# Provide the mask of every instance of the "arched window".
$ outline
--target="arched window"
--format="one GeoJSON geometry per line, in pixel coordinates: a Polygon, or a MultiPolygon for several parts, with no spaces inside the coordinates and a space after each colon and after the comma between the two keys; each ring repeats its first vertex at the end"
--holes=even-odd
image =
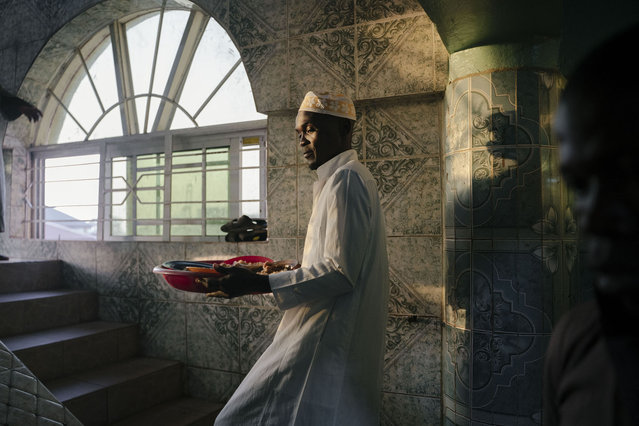
{"type": "Polygon", "coordinates": [[[190,7],[175,9],[162,8],[121,18],[100,29],[74,52],[63,71],[47,90],[49,95],[44,111],[44,124],[39,127],[32,156],[31,202],[27,212],[32,237],[48,239],[71,239],[218,240],[222,234],[220,225],[243,214],[253,217],[265,217],[265,116],[256,112],[250,85],[238,51],[224,29],[196,6],[181,1],[190,7]]]}

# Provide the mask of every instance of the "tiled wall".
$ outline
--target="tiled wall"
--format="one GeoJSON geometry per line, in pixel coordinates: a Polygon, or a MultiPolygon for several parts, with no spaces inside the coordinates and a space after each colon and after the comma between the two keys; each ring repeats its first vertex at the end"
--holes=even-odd
{"type": "Polygon", "coordinates": [[[587,283],[581,272],[576,223],[571,207],[573,197],[562,184],[559,173],[557,142],[550,128],[562,83],[559,73],[520,69],[509,71],[494,71],[459,79],[447,88],[446,99],[444,156],[445,172],[444,234],[445,254],[445,321],[442,345],[444,417],[447,424],[540,424],[542,375],[544,355],[552,328],[561,313],[585,295],[579,283],[587,283]]]}
{"type": "MultiPolygon", "coordinates": [[[[388,2],[371,0],[247,0],[201,1],[197,2],[229,30],[240,51],[252,85],[258,110],[268,113],[268,197],[270,241],[263,243],[220,243],[214,244],[41,242],[10,239],[0,233],[0,252],[16,257],[62,258],[66,263],[64,274],[71,286],[96,289],[100,294],[100,314],[103,319],[140,322],[142,347],[146,354],[182,360],[187,366],[189,392],[214,399],[227,399],[273,336],[281,315],[270,296],[253,296],[226,302],[173,290],[151,273],[152,267],[167,259],[219,258],[245,254],[265,255],[274,258],[301,258],[305,229],[310,213],[313,175],[301,160],[295,142],[293,125],[296,107],[307,90],[338,90],[353,96],[359,113],[353,142],[361,158],[377,179],[387,223],[391,284],[383,399],[383,424],[437,424],[441,421],[442,223],[441,135],[443,93],[447,80],[447,54],[430,21],[416,0],[388,2]]],[[[4,87],[17,91],[34,58],[51,34],[76,14],[98,2],[87,0],[45,3],[29,0],[13,4],[12,14],[1,18],[0,67],[10,73],[1,76],[4,87]],[[21,24],[39,26],[26,50],[19,50],[21,39],[9,30],[18,28],[21,24]]],[[[18,147],[30,134],[17,123],[8,130],[5,145],[18,147]]],[[[28,79],[20,91],[37,99],[42,90],[35,79],[28,79]]],[[[11,194],[16,211],[22,198],[20,178],[15,179],[19,185],[11,194]]],[[[101,10],[117,8],[117,2],[100,3],[101,10]]],[[[22,155],[13,155],[15,173],[22,155]]],[[[100,13],[92,10],[94,22],[99,22],[100,13]]]]}

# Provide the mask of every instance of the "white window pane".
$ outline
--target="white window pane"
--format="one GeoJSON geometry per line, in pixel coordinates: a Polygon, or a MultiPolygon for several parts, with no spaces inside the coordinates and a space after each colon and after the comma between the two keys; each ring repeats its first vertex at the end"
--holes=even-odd
{"type": "Polygon", "coordinates": [[[135,99],[137,119],[138,119],[139,133],[146,133],[153,123],[151,122],[147,122],[146,127],[146,132],[145,129],[145,118],[146,114],[147,104],[148,97],[140,97],[135,99]]]}
{"type": "Polygon", "coordinates": [[[107,113],[97,125],[89,137],[90,140],[112,137],[122,136],[123,134],[121,116],[120,107],[118,106],[107,113]]]}
{"type": "Polygon", "coordinates": [[[69,111],[83,127],[87,132],[102,114],[102,112],[89,79],[86,73],[82,72],[82,76],[78,85],[68,105],[68,109],[69,111]]]}
{"type": "Polygon", "coordinates": [[[259,202],[243,202],[242,205],[242,210],[241,214],[246,215],[252,218],[260,218],[261,216],[260,211],[260,207],[259,202]]]}
{"type": "Polygon", "coordinates": [[[225,30],[214,20],[210,19],[204,34],[199,44],[180,98],[180,104],[192,115],[196,113],[203,103],[239,58],[239,53],[225,30]]]}
{"type": "Polygon", "coordinates": [[[159,21],[159,13],[152,13],[129,22],[126,26],[127,41],[129,52],[134,91],[135,94],[148,93],[152,68],[152,64],[159,21]]]}
{"type": "MultiPolygon", "coordinates": [[[[160,40],[156,70],[152,93],[163,95],[165,88],[171,69],[189,17],[189,12],[183,11],[166,11],[164,16],[160,40]]],[[[151,63],[146,66],[150,67],[151,63]]]]}
{"type": "Polygon", "coordinates": [[[196,126],[193,122],[181,109],[177,108],[174,115],[170,128],[172,130],[176,129],[191,128],[196,126]]]}
{"type": "Polygon", "coordinates": [[[112,46],[109,38],[107,38],[91,57],[87,60],[87,64],[89,71],[97,90],[104,108],[107,109],[119,101],[118,97],[112,46]]]}
{"type": "Polygon", "coordinates": [[[248,78],[243,65],[240,65],[232,75],[204,109],[197,119],[198,125],[200,126],[247,121],[267,118],[264,114],[260,114],[256,110],[254,101],[248,78]]]}
{"type": "Polygon", "coordinates": [[[81,141],[85,139],[86,135],[85,133],[67,113],[64,113],[64,117],[63,122],[58,138],[57,143],[64,143],[81,141]]]}
{"type": "Polygon", "coordinates": [[[45,239],[94,239],[97,230],[98,194],[99,155],[92,155],[57,158],[45,160],[44,185],[45,218],[48,222],[45,227],[45,239]]]}
{"type": "Polygon", "coordinates": [[[259,200],[260,190],[260,176],[259,169],[243,169],[242,172],[242,200],[259,200]]]}

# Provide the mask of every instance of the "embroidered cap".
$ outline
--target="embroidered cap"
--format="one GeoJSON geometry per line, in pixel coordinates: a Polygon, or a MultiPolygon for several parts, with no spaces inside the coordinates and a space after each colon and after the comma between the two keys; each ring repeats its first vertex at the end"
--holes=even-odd
{"type": "Polygon", "coordinates": [[[306,95],[298,111],[305,111],[331,115],[352,120],[356,120],[356,114],[354,104],[350,98],[342,94],[335,94],[324,92],[317,92],[309,91],[306,95]]]}

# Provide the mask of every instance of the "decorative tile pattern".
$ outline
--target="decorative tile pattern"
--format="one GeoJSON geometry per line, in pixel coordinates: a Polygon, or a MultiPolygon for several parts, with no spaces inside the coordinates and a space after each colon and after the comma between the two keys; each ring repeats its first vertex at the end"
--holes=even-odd
{"type": "Polygon", "coordinates": [[[290,74],[290,106],[299,106],[308,90],[334,91],[355,98],[355,87],[354,30],[350,28],[342,28],[323,33],[319,33],[289,40],[289,52],[294,52],[294,61],[291,65],[290,74]]]}
{"type": "Polygon", "coordinates": [[[97,283],[101,294],[105,295],[123,297],[138,297],[139,293],[138,282],[138,265],[139,259],[136,243],[98,243],[96,250],[96,265],[97,283]]]}
{"type": "Polygon", "coordinates": [[[263,352],[271,343],[283,315],[281,311],[272,309],[244,308],[240,308],[240,368],[242,373],[247,373],[263,352]]]}
{"type": "Polygon", "coordinates": [[[445,189],[445,318],[442,375],[446,422],[488,424],[539,424],[541,420],[541,384],[543,356],[557,311],[570,304],[565,298],[566,286],[578,261],[574,217],[562,201],[566,196],[560,185],[558,170],[558,154],[548,133],[548,113],[556,99],[556,82],[546,74],[523,70],[488,73],[469,77],[452,84],[446,94],[445,189]]]}
{"type": "Polygon", "coordinates": [[[349,0],[314,0],[310,1],[298,0],[294,0],[289,2],[288,6],[289,10],[289,31],[290,35],[296,35],[312,33],[354,24],[354,2],[349,0]]]}
{"type": "Polygon", "coordinates": [[[356,0],[356,15],[357,23],[369,22],[382,19],[389,18],[415,13],[419,13],[423,14],[424,10],[417,0],[402,0],[390,2],[382,0],[356,0]]]}
{"type": "Polygon", "coordinates": [[[287,46],[285,41],[277,42],[250,47],[243,48],[240,52],[243,62],[245,68],[251,84],[253,95],[255,99],[257,111],[262,112],[287,109],[289,94],[288,79],[287,46]]]}
{"type": "Polygon", "coordinates": [[[82,242],[60,241],[57,246],[58,252],[58,259],[63,260],[62,269],[63,279],[66,285],[73,288],[96,289],[96,248],[94,243],[86,242],[82,242]]]}
{"type": "Polygon", "coordinates": [[[235,40],[238,46],[248,46],[267,42],[271,42],[284,37],[286,29],[286,15],[281,12],[285,10],[285,0],[270,0],[266,1],[252,0],[238,0],[229,2],[230,9],[229,26],[229,31],[235,40]]]}
{"type": "Polygon", "coordinates": [[[435,44],[433,23],[424,15],[358,26],[357,51],[358,99],[374,98],[439,91],[443,91],[446,81],[435,81],[435,60],[443,60],[439,56],[435,56],[435,44]]]}
{"type": "Polygon", "coordinates": [[[436,397],[440,396],[441,368],[440,356],[441,338],[441,322],[436,318],[422,317],[415,321],[410,321],[404,317],[398,317],[390,315],[387,327],[386,348],[384,359],[384,391],[436,397]]]}
{"type": "Polygon", "coordinates": [[[267,191],[269,212],[268,229],[269,238],[277,238],[296,237],[298,228],[296,215],[290,213],[296,211],[297,205],[295,168],[289,167],[287,168],[269,168],[268,171],[267,191]]]}
{"type": "Polygon", "coordinates": [[[296,165],[297,157],[299,148],[296,137],[295,127],[296,111],[287,112],[280,113],[272,113],[268,115],[267,136],[268,167],[292,166],[296,165]]]}
{"type": "Polygon", "coordinates": [[[441,246],[440,237],[393,237],[387,239],[390,269],[390,294],[389,313],[404,315],[426,315],[441,316],[442,291],[441,278],[441,246]],[[417,263],[415,259],[422,259],[417,263]]]}
{"type": "Polygon", "coordinates": [[[363,109],[363,128],[366,150],[366,160],[405,156],[426,155],[431,156],[439,154],[439,102],[425,101],[411,101],[399,103],[394,103],[384,106],[368,107],[363,109]]]}
{"type": "Polygon", "coordinates": [[[185,245],[182,243],[168,243],[163,244],[145,243],[140,242],[137,247],[138,257],[138,279],[137,281],[139,297],[147,299],[181,300],[184,293],[169,286],[162,277],[152,272],[154,267],[168,260],[181,260],[185,258],[185,245]]]}
{"type": "Polygon", "coordinates": [[[186,340],[187,350],[187,364],[192,366],[234,372],[240,372],[239,347],[239,311],[237,307],[201,304],[192,304],[187,312],[186,340]]]}
{"type": "Polygon", "coordinates": [[[146,300],[141,303],[140,312],[140,344],[143,353],[152,356],[183,361],[187,361],[186,344],[184,337],[186,329],[186,308],[184,304],[180,303],[174,303],[155,300],[146,300]]]}

